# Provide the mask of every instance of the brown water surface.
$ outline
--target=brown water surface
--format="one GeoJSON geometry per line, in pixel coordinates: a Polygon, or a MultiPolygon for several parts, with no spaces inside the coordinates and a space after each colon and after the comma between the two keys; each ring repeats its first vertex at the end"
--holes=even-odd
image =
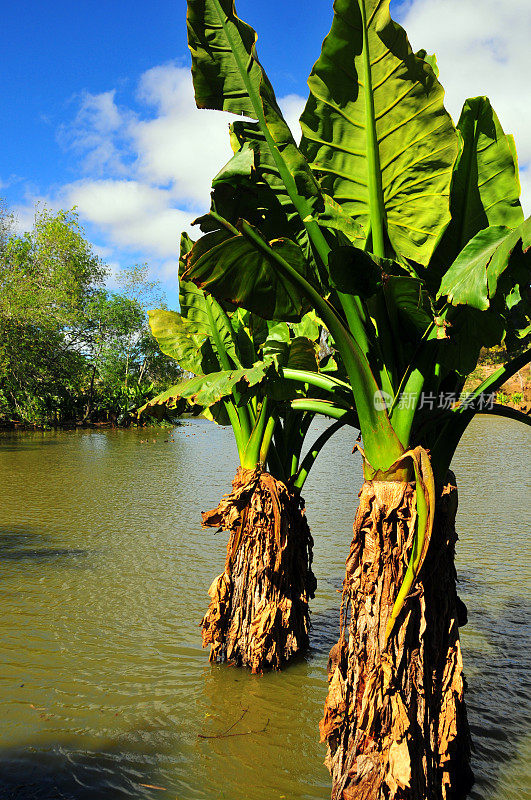
{"type": "MultiPolygon", "coordinates": [[[[194,419],[173,431],[122,430],[0,434],[0,800],[105,800],[165,797],[179,800],[327,800],[330,783],[316,729],[326,693],[327,652],[337,638],[339,594],[361,479],[359,457],[350,455],[356,434],[340,436],[329,443],[309,480],[304,493],[314,538],[318,593],[313,605],[312,651],[283,673],[252,676],[246,671],[211,665],[201,647],[198,623],[206,607],[208,586],[223,565],[226,535],[199,529],[199,511],[211,508],[228,489],[237,462],[231,431],[194,419]]],[[[530,574],[528,551],[529,521],[529,434],[512,421],[481,417],[474,422],[459,448],[455,465],[460,491],[458,570],[470,621],[462,636],[469,686],[469,712],[476,747],[474,800],[531,800],[531,780],[525,766],[530,752],[529,662],[530,574]]]]}

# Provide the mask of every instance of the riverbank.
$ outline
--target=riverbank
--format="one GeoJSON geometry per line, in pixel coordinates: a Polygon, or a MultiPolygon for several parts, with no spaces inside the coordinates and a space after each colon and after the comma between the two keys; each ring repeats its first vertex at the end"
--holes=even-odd
{"type": "MultiPolygon", "coordinates": [[[[531,411],[531,365],[527,365],[502,386],[500,390],[496,393],[496,402],[502,405],[527,413],[531,411]]],[[[500,363],[490,364],[479,364],[476,369],[470,376],[465,385],[464,391],[471,391],[496,371],[500,367],[500,363]]]]}

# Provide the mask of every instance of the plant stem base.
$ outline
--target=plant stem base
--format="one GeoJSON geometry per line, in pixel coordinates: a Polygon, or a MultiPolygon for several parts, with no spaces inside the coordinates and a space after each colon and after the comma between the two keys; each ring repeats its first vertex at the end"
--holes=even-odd
{"type": "Polygon", "coordinates": [[[320,727],[322,740],[328,741],[327,764],[333,779],[332,800],[450,800],[465,797],[473,781],[470,765],[470,740],[464,696],[465,690],[458,626],[458,602],[454,561],[457,494],[454,477],[451,473],[437,501],[433,533],[425,563],[385,645],[386,625],[413,546],[416,513],[414,484],[366,481],[362,487],[344,584],[340,641],[331,651],[329,663],[329,690],[320,727]],[[345,634],[345,616],[350,605],[350,623],[345,634]]]}
{"type": "Polygon", "coordinates": [[[240,467],[234,479],[232,492],[221,500],[217,508],[203,514],[203,527],[219,527],[230,531],[225,569],[213,582],[209,590],[211,599],[208,611],[201,623],[203,646],[211,645],[210,661],[225,661],[250,668],[254,673],[269,669],[280,669],[294,656],[307,648],[309,641],[309,598],[314,595],[315,581],[311,568],[313,542],[305,516],[303,503],[298,493],[260,469],[246,470],[240,467]]]}

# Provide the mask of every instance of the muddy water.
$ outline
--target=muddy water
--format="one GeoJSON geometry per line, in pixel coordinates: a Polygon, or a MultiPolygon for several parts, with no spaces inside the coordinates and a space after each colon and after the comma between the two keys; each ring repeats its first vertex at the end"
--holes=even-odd
{"type": "MultiPolygon", "coordinates": [[[[200,643],[198,623],[206,606],[208,585],[223,565],[226,536],[199,529],[198,511],[213,507],[229,486],[236,463],[231,431],[193,420],[169,433],[134,431],[1,434],[0,439],[0,799],[5,800],[70,800],[162,797],[185,800],[327,800],[329,781],[316,731],[326,691],[325,669],[328,650],[337,637],[339,590],[360,483],[360,462],[352,455],[353,435],[331,441],[305,487],[308,514],[315,540],[315,570],[320,585],[313,606],[312,650],[284,673],[257,677],[236,669],[210,666],[200,643]]],[[[525,800],[531,798],[531,781],[525,765],[530,753],[529,656],[530,565],[525,552],[529,529],[529,435],[511,421],[479,417],[462,442],[455,465],[460,491],[458,564],[462,596],[469,608],[469,624],[463,634],[471,722],[476,746],[474,800],[525,800]]]]}

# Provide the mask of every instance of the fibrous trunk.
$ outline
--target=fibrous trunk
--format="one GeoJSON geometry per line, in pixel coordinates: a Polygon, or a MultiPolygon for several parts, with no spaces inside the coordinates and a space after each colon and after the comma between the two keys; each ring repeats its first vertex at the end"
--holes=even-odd
{"type": "Polygon", "coordinates": [[[224,572],[215,579],[209,590],[211,602],[202,623],[203,646],[211,645],[210,661],[231,661],[259,673],[266,668],[280,669],[292,656],[308,647],[309,621],[309,598],[314,596],[315,580],[311,568],[313,542],[305,516],[303,502],[297,492],[261,469],[247,470],[240,467],[233,482],[233,491],[221,500],[217,508],[202,515],[204,527],[217,527],[230,531],[224,572]]]}
{"type": "Polygon", "coordinates": [[[457,597],[454,559],[457,494],[454,475],[450,474],[437,499],[433,532],[425,562],[385,644],[386,626],[412,550],[416,512],[414,484],[387,481],[363,483],[344,583],[340,641],[331,651],[329,663],[329,690],[320,727],[322,739],[328,743],[327,763],[333,779],[332,800],[446,800],[465,797],[471,784],[469,731],[464,698],[465,687],[458,628],[462,604],[457,597]],[[350,621],[346,629],[346,615],[350,607],[350,621]]]}

